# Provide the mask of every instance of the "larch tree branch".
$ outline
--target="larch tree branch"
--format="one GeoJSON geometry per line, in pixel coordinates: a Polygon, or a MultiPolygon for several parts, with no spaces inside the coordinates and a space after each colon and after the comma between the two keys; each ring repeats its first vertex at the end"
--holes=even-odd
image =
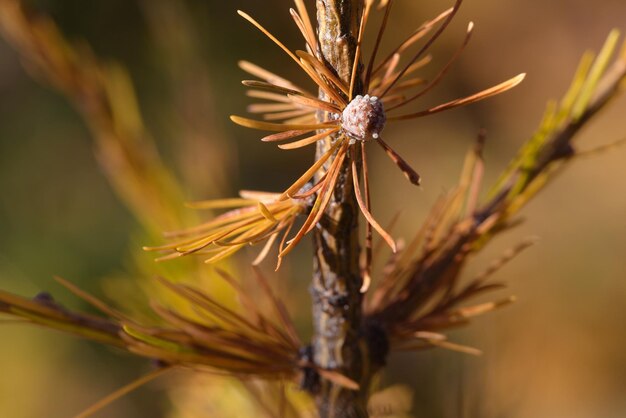
{"type": "MultiPolygon", "coordinates": [[[[346,159],[341,166],[333,196],[314,232],[314,269],[312,286],[314,333],[312,345],[313,362],[320,368],[338,371],[360,384],[360,391],[354,391],[323,379],[315,390],[316,403],[321,417],[367,417],[366,394],[369,384],[368,357],[362,334],[362,295],[360,290],[363,280],[359,265],[360,247],[358,233],[358,220],[359,212],[351,179],[350,160],[346,159]]],[[[349,86],[356,49],[360,17],[363,10],[362,0],[316,0],[321,59],[349,86]]],[[[316,159],[320,159],[340,133],[318,143],[316,159]]],[[[318,120],[323,121],[326,117],[325,112],[318,112],[318,120]]],[[[361,86],[355,86],[355,93],[360,93],[361,86]]],[[[324,92],[320,92],[320,97],[324,98],[324,92]]]]}

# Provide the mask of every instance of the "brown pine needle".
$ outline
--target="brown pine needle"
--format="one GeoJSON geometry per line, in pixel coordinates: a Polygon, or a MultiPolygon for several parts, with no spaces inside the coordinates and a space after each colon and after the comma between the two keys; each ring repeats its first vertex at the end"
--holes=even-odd
{"type": "Polygon", "coordinates": [[[378,32],[373,51],[368,64],[366,71],[366,75],[364,85],[365,90],[368,91],[370,90],[370,82],[372,74],[373,68],[376,58],[382,39],[382,37],[385,31],[393,2],[393,0],[389,0],[384,6],[382,1],[379,7],[385,7],[385,13],[380,27],[378,32]]]}
{"type": "Polygon", "coordinates": [[[285,95],[261,90],[247,90],[245,94],[249,97],[266,100],[271,100],[271,101],[287,103],[292,103],[285,95]]]}
{"type": "Polygon", "coordinates": [[[308,189],[304,192],[300,193],[293,196],[294,199],[305,199],[312,196],[313,195],[319,191],[322,186],[323,186],[328,173],[326,171],[315,184],[307,188],[308,189]]]}
{"type": "Polygon", "coordinates": [[[401,56],[402,53],[418,40],[428,33],[437,23],[446,18],[453,12],[453,8],[449,8],[433,19],[422,24],[418,29],[390,53],[373,71],[374,74],[378,73],[387,66],[390,60],[394,58],[394,56],[401,56]]]}
{"type": "Polygon", "coordinates": [[[226,199],[220,199],[210,200],[191,202],[186,202],[186,207],[194,209],[221,209],[234,208],[249,205],[253,205],[257,203],[257,200],[253,199],[231,198],[226,199]]]}
{"type": "Polygon", "coordinates": [[[303,116],[297,117],[283,121],[284,123],[289,124],[306,124],[310,125],[313,124],[318,123],[315,116],[315,113],[311,113],[303,116]]]}
{"type": "Polygon", "coordinates": [[[277,316],[289,335],[294,348],[300,348],[301,343],[294,324],[284,304],[279,297],[277,297],[268,282],[266,278],[258,268],[253,268],[255,274],[254,277],[270,302],[277,316]]]}
{"type": "Polygon", "coordinates": [[[296,95],[288,95],[288,98],[297,104],[316,109],[326,111],[332,113],[341,113],[341,109],[336,105],[319,99],[302,96],[296,95]]]}
{"type": "Polygon", "coordinates": [[[480,356],[484,353],[482,351],[476,348],[447,341],[432,340],[428,340],[428,343],[434,346],[447,349],[449,350],[458,352],[475,356],[480,356]]]}
{"type": "Polygon", "coordinates": [[[292,149],[297,149],[317,142],[337,132],[341,129],[336,128],[335,129],[331,129],[304,139],[285,144],[278,145],[279,148],[287,150],[292,149]]]}
{"type": "Polygon", "coordinates": [[[313,52],[317,51],[317,39],[312,25],[311,20],[306,7],[303,0],[294,0],[298,14],[303,24],[308,37],[311,39],[312,47],[313,52]]]}
{"type": "Polygon", "coordinates": [[[158,369],[145,375],[117,390],[94,404],[82,412],[75,416],[75,418],[87,418],[91,416],[112,403],[140,387],[152,381],[173,369],[173,366],[158,369]]]}
{"type": "Polygon", "coordinates": [[[504,82],[469,96],[451,101],[420,112],[397,116],[392,116],[387,118],[388,121],[395,121],[411,119],[426,116],[454,108],[474,103],[510,90],[522,82],[527,74],[522,73],[504,82]]]}
{"type": "Polygon", "coordinates": [[[240,231],[233,231],[231,235],[226,236],[221,239],[213,241],[211,244],[221,247],[229,247],[243,245],[253,245],[269,237],[274,229],[275,222],[264,222],[258,226],[249,230],[244,233],[239,235],[240,231]]]}
{"type": "Polygon", "coordinates": [[[242,80],[241,84],[247,87],[266,90],[276,94],[282,94],[286,95],[289,94],[311,96],[306,93],[302,93],[296,90],[284,87],[263,81],[255,80],[242,80]]]}
{"type": "Polygon", "coordinates": [[[369,16],[374,0],[366,0],[365,7],[363,13],[362,13],[358,32],[356,49],[353,63],[352,67],[352,71],[350,81],[348,97],[349,101],[353,99],[354,89],[357,77],[357,72],[359,67],[359,63],[361,56],[362,41],[365,27],[367,23],[369,16]]]}
{"type": "MultiPolygon", "coordinates": [[[[385,74],[381,77],[377,77],[372,81],[371,94],[380,96],[384,90],[392,84],[394,77],[394,73],[401,58],[399,54],[396,54],[388,65],[385,74]]],[[[414,81],[412,82],[403,81],[405,82],[399,82],[390,88],[388,93],[383,97],[380,98],[386,103],[390,102],[392,97],[396,95],[400,92],[412,87],[411,83],[418,83],[414,81]]],[[[404,75],[404,77],[408,76],[427,65],[432,61],[432,56],[428,54],[411,65],[404,75]]],[[[419,84],[422,84],[427,81],[416,78],[420,80],[419,84]]]]}
{"type": "MultiPolygon", "coordinates": [[[[323,197],[321,201],[315,217],[306,230],[306,233],[310,232],[319,222],[324,214],[324,211],[333,194],[337,179],[340,173],[340,169],[347,155],[347,151],[349,146],[349,141],[344,140],[341,147],[338,151],[334,161],[331,166],[327,177],[320,193],[323,197]]],[[[314,209],[318,202],[316,200],[314,207],[314,209]]]]}
{"type": "Polygon", "coordinates": [[[278,232],[272,234],[263,247],[261,251],[253,261],[252,264],[254,266],[261,264],[268,254],[275,241],[278,236],[278,232]]]}
{"type": "Polygon", "coordinates": [[[287,120],[306,115],[314,115],[316,111],[309,109],[296,109],[292,110],[283,112],[267,113],[263,115],[263,119],[270,121],[281,120],[287,120]]]}
{"type": "Polygon", "coordinates": [[[438,85],[439,83],[448,72],[467,46],[471,38],[474,26],[473,22],[469,22],[465,37],[459,48],[458,48],[450,59],[438,73],[423,89],[407,99],[406,100],[388,108],[387,112],[405,105],[424,95],[438,85]]]}
{"type": "Polygon", "coordinates": [[[397,247],[395,242],[391,236],[381,227],[371,214],[368,209],[368,205],[364,202],[361,194],[359,181],[357,169],[355,160],[353,158],[352,163],[352,176],[356,199],[360,209],[364,216],[368,222],[381,236],[387,243],[390,247],[394,253],[397,252],[397,247]]]}
{"type": "Polygon", "coordinates": [[[430,341],[443,341],[447,340],[447,337],[443,334],[435,332],[427,331],[418,331],[413,334],[413,336],[417,338],[430,341]]]}
{"type": "Polygon", "coordinates": [[[332,145],[330,149],[317,160],[307,171],[282,194],[279,200],[285,200],[293,196],[301,190],[304,186],[333,154],[341,144],[339,140],[332,145]]]}
{"type": "Polygon", "coordinates": [[[239,196],[244,199],[248,199],[265,202],[267,203],[276,201],[276,197],[280,195],[277,193],[261,191],[244,189],[239,191],[239,196]]]}
{"type": "Polygon", "coordinates": [[[241,69],[271,84],[293,90],[305,93],[303,90],[288,80],[269,71],[255,64],[244,60],[238,61],[238,64],[241,69]]]}
{"type": "MultiPolygon", "coordinates": [[[[254,19],[246,13],[238,9],[237,13],[245,19],[256,27],[293,59],[305,72],[308,75],[318,84],[315,73],[313,72],[302,63],[294,53],[292,53],[289,49],[267,30],[254,19]]],[[[320,87],[324,87],[321,84],[320,87]]]]}
{"type": "Polygon", "coordinates": [[[278,222],[278,221],[263,202],[258,201],[258,207],[261,212],[265,218],[271,222],[275,223],[278,222]]]}
{"type": "Polygon", "coordinates": [[[425,44],[415,55],[409,62],[401,72],[395,77],[393,82],[389,86],[381,95],[383,98],[393,86],[401,79],[411,66],[414,63],[423,55],[443,32],[446,29],[457,12],[463,0],[457,0],[451,11],[445,18],[444,22],[425,44]]]}
{"type": "MultiPolygon", "coordinates": [[[[200,207],[207,207],[234,208],[203,224],[169,234],[170,237],[189,237],[184,239],[158,247],[145,247],[144,249],[154,251],[165,251],[170,253],[156,260],[163,261],[187,255],[207,255],[211,256],[204,262],[211,263],[221,260],[248,245],[254,245],[268,239],[274,241],[277,234],[291,227],[296,217],[303,213],[304,207],[298,202],[290,199],[278,200],[282,194],[243,190],[240,194],[241,198],[219,200],[215,203],[211,201],[201,202],[200,207]]],[[[257,262],[261,260],[269,250],[271,243],[262,250],[257,262]]]]}
{"type": "MultiPolygon", "coordinates": [[[[173,260],[181,257],[187,255],[187,254],[175,252],[176,253],[171,253],[164,256],[158,257],[153,260],[158,263],[173,260]]],[[[146,247],[144,247],[144,250],[146,250],[146,247]]]]}
{"type": "Polygon", "coordinates": [[[413,184],[419,186],[421,182],[421,179],[418,173],[397,153],[387,144],[380,137],[375,140],[385,151],[389,157],[400,169],[408,180],[413,184]]]}
{"type": "Polygon", "coordinates": [[[399,64],[401,57],[400,53],[395,53],[392,57],[388,62],[387,67],[385,72],[380,79],[379,86],[377,83],[376,94],[381,95],[393,82],[394,78],[394,73],[396,69],[399,64]]]}
{"type": "MultiPolygon", "coordinates": [[[[310,230],[315,227],[323,215],[325,209],[333,193],[333,189],[338,175],[340,171],[339,169],[346,156],[348,144],[347,140],[343,142],[329,169],[327,177],[321,189],[307,218],[295,237],[291,240],[287,246],[278,256],[283,257],[293,249],[310,230]]],[[[328,153],[335,150],[331,147],[328,153]]],[[[336,144],[340,143],[338,140],[336,144]]]]}
{"type": "Polygon", "coordinates": [[[274,271],[278,271],[282,263],[282,261],[283,257],[279,254],[282,254],[284,249],[287,242],[288,237],[294,224],[294,220],[288,224],[288,225],[279,244],[278,249],[278,253],[279,253],[276,266],[274,271]]]}
{"type": "Polygon", "coordinates": [[[315,35],[311,36],[311,32],[309,32],[305,25],[305,24],[300,16],[294,9],[290,8],[289,11],[293,19],[304,38],[306,43],[309,50],[314,51],[316,50],[316,42],[315,35]]]}
{"type": "Polygon", "coordinates": [[[113,318],[122,320],[126,320],[125,316],[119,312],[113,309],[106,304],[95,297],[87,293],[72,283],[58,276],[54,276],[55,281],[56,281],[75,295],[87,302],[100,311],[105,314],[113,318]]]}
{"type": "Polygon", "coordinates": [[[157,281],[176,294],[189,301],[194,303],[197,307],[202,309],[209,314],[219,316],[220,319],[226,322],[231,326],[236,328],[241,326],[245,329],[255,329],[255,326],[248,320],[231,309],[224,306],[207,294],[193,288],[187,285],[174,283],[161,277],[156,276],[157,281]]]}
{"type": "MultiPolygon", "coordinates": [[[[250,206],[231,210],[207,222],[186,229],[168,232],[164,234],[165,237],[171,239],[185,237],[205,232],[209,230],[217,230],[218,227],[222,227],[227,224],[233,224],[237,220],[242,220],[257,217],[259,213],[255,213],[255,208],[254,206],[258,200],[252,200],[249,204],[250,206]]],[[[188,239],[160,246],[152,247],[144,247],[144,251],[161,251],[171,249],[175,247],[193,242],[194,238],[188,239]]]]}
{"type": "MultiPolygon", "coordinates": [[[[302,60],[310,65],[318,71],[322,75],[332,82],[333,85],[347,95],[348,93],[348,86],[332,72],[322,63],[318,59],[312,55],[304,51],[296,51],[296,55],[302,60]]],[[[348,103],[338,96],[338,103],[344,106],[348,103]]]]}
{"type": "Polygon", "coordinates": [[[288,131],[280,132],[263,137],[260,141],[267,142],[275,142],[282,141],[290,139],[307,134],[308,133],[316,131],[312,129],[310,130],[292,130],[288,131]]]}
{"type": "Polygon", "coordinates": [[[622,139],[614,141],[610,143],[584,150],[576,151],[575,158],[583,157],[583,158],[596,156],[600,154],[604,153],[608,151],[611,151],[619,147],[626,145],[626,138],[622,138],[622,139]]]}
{"type": "Polygon", "coordinates": [[[274,123],[254,120],[233,115],[229,117],[233,122],[241,126],[255,129],[280,132],[288,130],[313,130],[331,128],[333,128],[337,125],[330,123],[321,123],[306,125],[308,124],[294,124],[274,123]]]}
{"type": "Polygon", "coordinates": [[[296,51],[298,55],[302,57],[301,60],[302,66],[308,70],[311,78],[329,97],[342,106],[347,104],[346,100],[335,90],[337,88],[342,91],[347,88],[343,83],[338,84],[333,80],[338,80],[320,61],[303,51],[296,51]],[[320,74],[321,74],[327,77],[324,77],[334,83],[330,86],[320,74]]]}
{"type": "Polygon", "coordinates": [[[502,255],[502,256],[490,263],[490,265],[483,271],[478,274],[470,283],[481,283],[483,282],[497,272],[508,263],[525,250],[529,248],[539,241],[538,237],[529,237],[506,251],[502,255]]]}
{"type": "Polygon", "coordinates": [[[348,389],[356,391],[359,390],[359,386],[357,382],[340,373],[335,371],[316,368],[316,370],[320,376],[338,385],[348,389]]]}
{"type": "Polygon", "coordinates": [[[247,111],[251,113],[259,113],[278,112],[291,110],[295,110],[297,108],[293,104],[287,103],[270,103],[272,104],[264,103],[256,103],[247,106],[247,111]]]}
{"type": "Polygon", "coordinates": [[[230,235],[240,233],[254,228],[258,222],[263,220],[262,214],[256,212],[254,217],[241,219],[243,220],[236,219],[231,223],[215,229],[213,232],[199,239],[191,238],[193,239],[172,244],[177,252],[188,254],[194,253],[219,240],[224,239],[230,235]]]}
{"type": "MultiPolygon", "coordinates": [[[[366,223],[365,252],[365,263],[363,275],[363,282],[360,290],[361,294],[367,292],[372,282],[371,273],[371,267],[373,256],[373,235],[372,226],[370,223],[366,223]]],[[[369,173],[365,148],[365,143],[361,141],[360,145],[362,166],[362,173],[365,192],[365,199],[366,207],[369,211],[371,207],[371,200],[369,182],[369,173]]]]}
{"type": "Polygon", "coordinates": [[[500,301],[488,302],[468,307],[460,308],[454,311],[454,314],[466,319],[481,315],[495,310],[510,304],[516,302],[517,298],[515,296],[511,296],[500,301]]]}
{"type": "MultiPolygon", "coordinates": [[[[417,77],[411,79],[405,80],[398,83],[388,92],[390,93],[398,93],[426,83],[426,80],[417,77]]],[[[391,108],[388,108],[387,111],[391,110],[391,108]]]]}

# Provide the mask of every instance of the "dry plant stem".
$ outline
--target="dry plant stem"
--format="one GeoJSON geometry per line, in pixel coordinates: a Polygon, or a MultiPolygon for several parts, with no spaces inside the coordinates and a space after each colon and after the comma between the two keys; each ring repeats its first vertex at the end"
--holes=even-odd
{"type": "Polygon", "coordinates": [[[624,79],[626,76],[626,60],[620,58],[610,68],[600,84],[586,109],[577,120],[572,121],[554,136],[551,142],[552,146],[545,151],[538,159],[538,162],[531,172],[531,179],[535,177],[551,163],[561,158],[566,158],[574,155],[575,151],[571,143],[573,138],[581,128],[612,100],[623,88],[624,79]]]}
{"type": "MultiPolygon", "coordinates": [[[[347,159],[341,167],[339,177],[331,200],[313,234],[314,246],[314,268],[312,286],[314,333],[312,344],[314,363],[321,368],[336,370],[359,383],[362,390],[353,391],[322,379],[315,395],[320,417],[366,417],[366,394],[368,385],[367,360],[361,337],[362,309],[362,295],[360,291],[362,280],[359,264],[358,208],[351,179],[350,163],[347,159]]],[[[359,22],[363,4],[362,0],[316,0],[321,52],[328,66],[349,86],[355,54],[359,22]]],[[[328,140],[320,142],[317,148],[318,159],[327,151],[336,136],[332,135],[328,140]]],[[[320,112],[317,119],[325,121],[325,115],[320,112]]],[[[360,93],[361,85],[356,85],[355,92],[360,93]]]]}

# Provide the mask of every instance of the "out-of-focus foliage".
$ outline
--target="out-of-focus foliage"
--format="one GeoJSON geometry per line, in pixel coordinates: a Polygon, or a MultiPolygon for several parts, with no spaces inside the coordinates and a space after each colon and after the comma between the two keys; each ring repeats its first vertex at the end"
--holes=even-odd
{"type": "MultiPolygon", "coordinates": [[[[436,205],[417,236],[402,254],[393,256],[386,266],[386,272],[380,285],[375,288],[368,309],[372,320],[389,331],[392,342],[404,348],[411,347],[420,348],[432,345],[473,352],[464,347],[449,344],[445,336],[434,331],[466,324],[473,317],[495,309],[511,302],[510,298],[473,306],[459,307],[479,295],[501,288],[502,283],[491,283],[487,280],[506,263],[531,244],[533,240],[527,240],[516,246],[467,284],[462,284],[460,277],[467,258],[484,247],[493,237],[518,225],[519,221],[515,217],[524,205],[553,178],[555,173],[569,164],[580,154],[574,147],[575,136],[582,125],[622,90],[626,76],[626,43],[615,59],[619,35],[617,31],[612,31],[595,61],[591,53],[586,54],[568,92],[564,97],[558,110],[551,105],[538,131],[521,149],[517,158],[513,160],[484,203],[477,203],[484,172],[482,157],[483,138],[479,138],[477,146],[468,154],[458,187],[436,205]]],[[[623,140],[600,148],[605,149],[619,145],[623,140]]]]}

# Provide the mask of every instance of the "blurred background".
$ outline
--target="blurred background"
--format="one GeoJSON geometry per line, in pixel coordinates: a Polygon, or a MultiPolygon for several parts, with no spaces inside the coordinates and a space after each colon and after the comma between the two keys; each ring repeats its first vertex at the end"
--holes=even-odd
{"type": "MultiPolygon", "coordinates": [[[[540,241],[496,275],[510,285],[501,295],[515,294],[518,303],[479,319],[470,327],[453,333],[453,339],[482,349],[485,355],[477,358],[442,350],[394,356],[382,378],[383,386],[402,384],[411,389],[414,417],[615,418],[626,415],[626,187],[626,147],[576,162],[523,211],[526,223],[494,242],[468,265],[467,278],[481,271],[494,258],[526,236],[540,236],[540,241]]],[[[236,62],[245,58],[308,87],[303,76],[283,53],[234,12],[240,8],[250,13],[293,49],[303,47],[288,13],[291,0],[178,0],[109,0],[105,1],[37,0],[26,4],[51,16],[68,38],[87,42],[101,59],[120,62],[131,75],[145,123],[165,162],[185,186],[184,197],[190,200],[232,196],[241,188],[280,191],[290,184],[312,160],[311,149],[284,151],[258,141],[259,133],[230,124],[228,114],[244,114],[248,100],[239,81],[246,77],[236,62]]],[[[424,179],[421,191],[411,186],[381,152],[370,152],[375,215],[385,225],[400,208],[403,212],[396,230],[410,238],[437,197],[455,185],[466,150],[472,145],[479,128],[487,128],[486,185],[490,184],[538,124],[548,99],[562,97],[584,50],[600,48],[611,27],[626,31],[626,3],[621,0],[506,1],[468,0],[433,50],[434,61],[424,73],[431,77],[460,43],[468,21],[476,22],[473,40],[444,83],[415,108],[421,108],[483,89],[523,71],[529,76],[513,91],[470,107],[387,127],[386,140],[418,170],[424,179]]],[[[137,248],[145,243],[139,224],[112,190],[94,155],[94,142],[83,120],[63,96],[28,75],[12,47],[0,39],[0,288],[28,296],[46,290],[71,307],[83,306],[51,279],[59,275],[101,296],[104,282],[127,276],[135,269],[137,248]]],[[[4,323],[0,331],[0,418],[68,417],[149,369],[146,361],[46,330],[4,323]]],[[[186,399],[203,398],[201,386],[192,391],[188,382],[169,393],[176,380],[163,380],[124,398],[99,414],[103,417],[166,417],[186,399]]],[[[307,243],[293,253],[279,275],[290,291],[289,303],[305,340],[310,336],[308,282],[310,275],[310,248],[307,243]]],[[[451,3],[398,0],[382,48],[391,49],[423,21],[441,12],[451,3]]],[[[578,136],[581,149],[626,137],[626,97],[620,98],[578,136]]],[[[370,42],[380,15],[375,16],[370,27],[370,42]]],[[[238,258],[251,261],[254,251],[238,258]]]]}

